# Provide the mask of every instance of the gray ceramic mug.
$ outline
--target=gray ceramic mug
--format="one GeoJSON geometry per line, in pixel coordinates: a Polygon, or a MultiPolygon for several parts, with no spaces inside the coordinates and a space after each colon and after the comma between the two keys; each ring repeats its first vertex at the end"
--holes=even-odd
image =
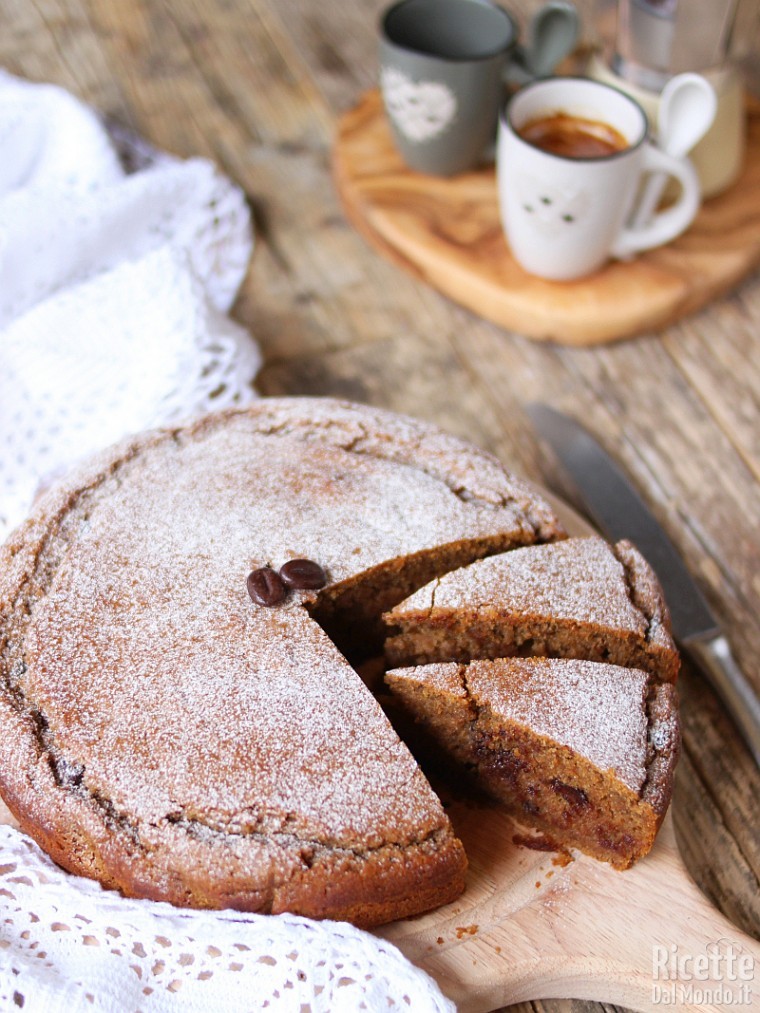
{"type": "Polygon", "coordinates": [[[380,23],[380,82],[385,108],[396,146],[408,166],[420,172],[449,176],[477,166],[489,144],[494,140],[500,105],[504,97],[504,76],[506,64],[517,43],[517,25],[504,9],[481,0],[401,0],[385,12],[380,23]]]}

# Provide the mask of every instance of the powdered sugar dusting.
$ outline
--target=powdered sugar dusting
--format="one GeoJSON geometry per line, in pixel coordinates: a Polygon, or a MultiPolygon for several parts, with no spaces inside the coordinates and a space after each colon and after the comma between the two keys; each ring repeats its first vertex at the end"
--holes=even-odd
{"type": "Polygon", "coordinates": [[[486,457],[412,422],[332,403],[293,399],[231,413],[170,436],[147,438],[142,452],[125,454],[112,478],[85,495],[72,516],[78,531],[43,598],[34,608],[26,639],[26,670],[17,682],[27,701],[44,715],[49,741],[93,793],[140,822],[195,820],[237,833],[280,831],[350,848],[360,837],[363,848],[415,840],[446,822],[439,804],[373,698],[293,594],[284,604],[270,609],[253,605],[245,588],[249,570],[303,556],[317,560],[334,583],[391,558],[449,541],[509,531],[523,539],[535,536],[535,527],[552,530],[551,512],[486,457]],[[473,490],[464,483],[484,465],[473,490]]]}
{"type": "Polygon", "coordinates": [[[623,679],[617,666],[587,661],[532,658],[473,662],[464,668],[466,682],[472,697],[478,707],[488,706],[497,717],[518,722],[580,754],[603,771],[613,770],[618,778],[636,793],[641,791],[646,775],[647,745],[647,724],[646,701],[649,678],[645,672],[635,669],[627,669],[623,679]]]}
{"type": "Polygon", "coordinates": [[[649,733],[649,740],[656,751],[663,751],[674,739],[675,735],[674,731],[676,724],[676,720],[672,714],[667,720],[654,721],[649,733]]]}
{"type": "Polygon", "coordinates": [[[611,546],[599,537],[584,537],[542,545],[532,545],[489,557],[447,574],[418,591],[396,608],[398,613],[432,609],[475,609],[486,606],[509,613],[516,617],[538,615],[557,620],[591,623],[612,630],[647,634],[647,620],[631,601],[623,567],[614,554],[611,546]]]}

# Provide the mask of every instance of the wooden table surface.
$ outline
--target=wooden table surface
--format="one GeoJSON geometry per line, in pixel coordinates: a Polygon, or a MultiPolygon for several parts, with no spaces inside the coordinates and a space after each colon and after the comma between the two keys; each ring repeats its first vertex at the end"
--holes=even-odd
{"type": "MultiPolygon", "coordinates": [[[[749,677],[760,692],[760,274],[749,277],[729,296],[666,331],[588,350],[537,343],[480,320],[382,259],[347,225],[331,179],[331,150],[336,120],[376,83],[375,30],[379,0],[130,0],[0,0],[0,65],[21,76],[60,83],[160,146],[182,156],[212,157],[250,195],[258,232],[257,250],[234,313],[260,342],[266,359],[258,384],[261,393],[335,395],[415,414],[483,446],[534,481],[551,475],[551,462],[539,447],[524,410],[525,402],[541,397],[586,423],[629,472],[701,582],[749,677]]],[[[759,773],[717,700],[699,674],[685,666],[681,682],[684,746],[674,807],[676,827],[685,861],[703,890],[728,917],[749,934],[760,934],[760,834],[758,830],[759,773]]],[[[558,1011],[601,1009],[596,1003],[554,1000],[514,1008],[558,1011]]],[[[511,5],[523,21],[535,4],[522,0],[511,5]]]]}

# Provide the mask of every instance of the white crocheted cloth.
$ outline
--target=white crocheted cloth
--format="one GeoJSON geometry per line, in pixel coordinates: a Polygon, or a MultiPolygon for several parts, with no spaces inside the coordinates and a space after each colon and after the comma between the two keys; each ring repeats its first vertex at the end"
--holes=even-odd
{"type": "MultiPolygon", "coordinates": [[[[254,339],[226,316],[247,268],[254,240],[245,196],[205,160],[179,161],[154,150],[100,118],[66,92],[48,85],[32,85],[0,72],[0,541],[27,513],[37,490],[82,457],[131,433],[255,398],[252,382],[261,361],[254,339]]],[[[422,1013],[454,1010],[431,979],[413,966],[393,946],[343,923],[309,921],[301,917],[182,911],[165,904],[128,900],[58,869],[28,838],[9,826],[0,826],[0,1010],[43,1011],[213,1011],[278,1010],[299,1013],[409,1010],[422,1013]]]]}
{"type": "Polygon", "coordinates": [[[393,946],[342,922],[318,922],[291,915],[276,916],[184,911],[162,903],[125,899],[91,882],[64,874],[26,837],[4,825],[0,829],[0,1009],[91,1011],[158,1013],[184,1011],[231,1013],[247,1010],[280,1011],[284,1013],[394,1013],[450,1013],[455,1009],[426,974],[412,966],[393,946]]]}
{"type": "Polygon", "coordinates": [[[49,85],[33,85],[0,72],[0,540],[27,514],[37,488],[79,459],[135,431],[177,421],[201,411],[243,403],[256,397],[252,384],[261,359],[254,339],[226,315],[248,267],[253,243],[250,216],[243,193],[204,159],[179,161],[119,133],[116,144],[95,114],[65,91],[49,85]]]}

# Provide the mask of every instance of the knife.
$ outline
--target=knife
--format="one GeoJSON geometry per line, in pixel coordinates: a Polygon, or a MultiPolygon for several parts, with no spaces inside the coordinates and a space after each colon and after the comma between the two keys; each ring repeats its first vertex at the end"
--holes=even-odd
{"type": "Polygon", "coordinates": [[[730,646],[702,593],[667,535],[620,468],[586,430],[573,419],[542,403],[531,403],[525,407],[538,434],[553,450],[563,467],[580,505],[607,539],[614,542],[624,538],[631,540],[652,566],[660,580],[671,615],[674,637],[705,673],[728,709],[760,767],[760,701],[733,657],[730,646]]]}

